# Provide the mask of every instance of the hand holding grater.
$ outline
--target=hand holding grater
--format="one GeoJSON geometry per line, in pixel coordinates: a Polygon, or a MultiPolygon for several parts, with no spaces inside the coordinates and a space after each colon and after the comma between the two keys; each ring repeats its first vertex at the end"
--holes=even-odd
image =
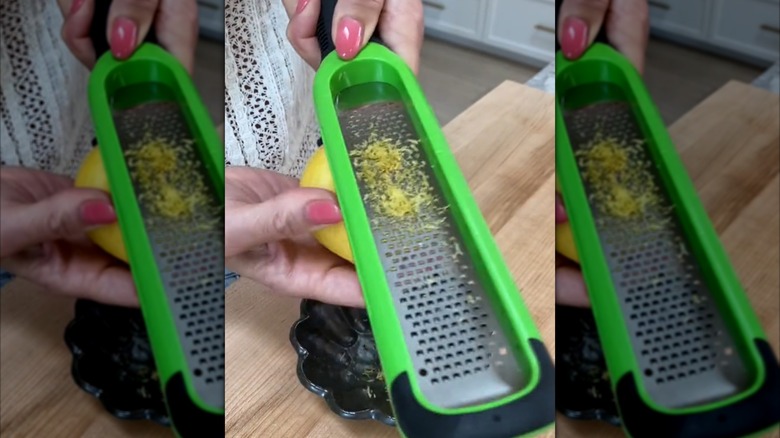
{"type": "Polygon", "coordinates": [[[107,52],[106,24],[111,1],[96,1],[91,35],[98,59],[89,81],[89,101],[98,142],[144,318],[170,419],[176,434],[183,437],[224,436],[224,290],[223,283],[224,249],[224,170],[222,146],[215,128],[187,72],[173,56],[154,43],[144,42],[130,58],[120,62],[107,52]]]}
{"type": "Polygon", "coordinates": [[[399,430],[407,437],[507,437],[538,433],[554,422],[554,372],[552,362],[451,152],[443,134],[411,70],[374,35],[370,43],[351,61],[342,61],[333,50],[331,31],[336,1],[322,1],[318,33],[323,60],[315,77],[314,98],[326,153],[333,176],[357,270],[399,430]]]}
{"type": "Polygon", "coordinates": [[[559,51],[556,62],[556,169],[616,398],[625,431],[632,437],[736,437],[757,433],[780,423],[780,367],[677,153],[639,75],[625,58],[606,44],[596,43],[577,61],[568,61],[559,51]]]}

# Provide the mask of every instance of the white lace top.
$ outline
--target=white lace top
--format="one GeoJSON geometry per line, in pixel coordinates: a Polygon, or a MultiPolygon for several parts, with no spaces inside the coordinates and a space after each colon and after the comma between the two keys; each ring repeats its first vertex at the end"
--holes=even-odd
{"type": "Polygon", "coordinates": [[[243,165],[273,170],[287,175],[299,177],[306,162],[317,146],[319,131],[313,108],[311,91],[314,72],[296,53],[285,37],[288,19],[281,0],[225,0],[226,39],[225,48],[225,129],[226,165],[243,165]]]}
{"type": "Polygon", "coordinates": [[[86,85],[88,72],[67,49],[60,36],[63,18],[56,2],[52,0],[0,0],[0,160],[2,164],[27,167],[73,176],[87,152],[91,149],[92,124],[88,108],[86,85]]]}
{"type": "MultiPolygon", "coordinates": [[[[287,17],[281,0],[226,0],[225,85],[225,165],[243,165],[273,170],[292,176],[299,176],[308,158],[317,146],[319,131],[313,109],[311,90],[313,71],[294,51],[286,37],[287,17]]],[[[92,130],[86,90],[88,72],[72,55],[59,37],[63,18],[54,0],[0,0],[2,11],[0,22],[0,158],[2,164],[40,169],[73,176],[91,146],[92,130]]]]}

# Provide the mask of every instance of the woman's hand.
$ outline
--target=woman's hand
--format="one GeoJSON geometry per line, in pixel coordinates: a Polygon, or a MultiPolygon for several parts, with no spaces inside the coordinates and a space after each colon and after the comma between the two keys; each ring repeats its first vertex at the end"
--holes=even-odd
{"type": "MultiPolygon", "coordinates": [[[[556,252],[556,302],[565,305],[581,307],[587,307],[590,305],[584,280],[580,269],[577,264],[556,252]]],[[[555,219],[557,224],[567,222],[568,218],[560,197],[556,192],[555,201],[555,219]]]]}
{"type": "MultiPolygon", "coordinates": [[[[423,37],[423,8],[421,0],[339,0],[335,7],[332,30],[336,51],[343,60],[352,59],[366,46],[371,36],[378,30],[384,43],[404,60],[417,75],[419,68],[419,60],[423,37]]],[[[321,55],[316,35],[316,26],[320,11],[320,0],[283,0],[290,19],[287,31],[288,38],[299,55],[316,70],[321,61],[321,55]]]]}
{"type": "Polygon", "coordinates": [[[602,26],[606,26],[606,33],[610,43],[630,60],[640,73],[644,70],[645,53],[647,48],[649,23],[647,0],[563,0],[559,13],[558,24],[558,38],[564,55],[569,59],[578,59],[594,41],[602,26]]]}
{"type": "Polygon", "coordinates": [[[294,297],[309,298],[333,304],[360,307],[364,306],[364,300],[353,265],[333,254],[319,244],[311,235],[312,230],[341,222],[342,218],[334,195],[326,190],[298,187],[298,181],[274,172],[243,167],[231,167],[226,169],[225,209],[225,268],[257,281],[273,292],[294,297]]]}
{"type": "MultiPolygon", "coordinates": [[[[114,56],[119,59],[125,59],[132,55],[153,26],[159,43],[175,56],[191,74],[193,70],[195,50],[198,36],[198,14],[196,0],[113,0],[110,8],[106,31],[107,38],[114,56]]],[[[95,2],[100,0],[57,0],[65,17],[61,33],[64,41],[76,58],[90,70],[96,62],[96,56],[90,36],[90,27],[92,22],[95,2]]]]}
{"type": "Polygon", "coordinates": [[[108,194],[99,190],[73,188],[73,181],[65,177],[41,171],[3,166],[0,170],[0,250],[0,265],[9,272],[41,285],[52,291],[114,305],[139,306],[131,274],[126,265],[107,254],[90,242],[85,233],[89,228],[113,223],[117,220],[108,194]]]}

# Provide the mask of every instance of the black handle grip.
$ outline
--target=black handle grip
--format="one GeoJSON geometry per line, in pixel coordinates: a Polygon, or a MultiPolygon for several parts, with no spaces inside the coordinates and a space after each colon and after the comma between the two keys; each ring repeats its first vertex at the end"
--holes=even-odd
{"type": "MultiPolygon", "coordinates": [[[[320,11],[316,29],[316,33],[321,53],[322,59],[335,50],[335,46],[332,32],[334,13],[337,2],[337,0],[321,0],[320,11]]],[[[376,30],[369,41],[384,45],[376,30]]]]}
{"type": "MultiPolygon", "coordinates": [[[[107,37],[108,31],[108,19],[112,0],[96,0],[94,6],[94,10],[90,28],[90,36],[97,59],[110,50],[110,44],[107,37]]],[[[157,39],[154,30],[154,23],[150,28],[144,40],[146,42],[157,43],[157,39]]]]}

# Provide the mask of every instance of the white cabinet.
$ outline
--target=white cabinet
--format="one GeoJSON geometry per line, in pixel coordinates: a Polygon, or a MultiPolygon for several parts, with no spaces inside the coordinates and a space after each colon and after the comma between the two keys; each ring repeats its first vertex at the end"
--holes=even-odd
{"type": "Polygon", "coordinates": [[[535,58],[549,60],[555,49],[556,36],[555,31],[555,17],[554,2],[545,0],[492,0],[487,3],[487,12],[484,39],[486,43],[495,45],[504,49],[526,54],[535,58]]]}
{"type": "Polygon", "coordinates": [[[540,65],[546,64],[554,60],[555,40],[555,0],[423,0],[426,32],[431,35],[439,37],[474,48],[540,65]]]}
{"type": "Polygon", "coordinates": [[[427,1],[423,1],[424,9],[425,26],[444,32],[452,33],[461,37],[478,40],[481,36],[483,30],[484,18],[484,0],[437,0],[427,1]]]}
{"type": "Polygon", "coordinates": [[[648,0],[648,6],[650,18],[653,25],[658,28],[692,37],[704,37],[707,30],[707,12],[710,1],[706,0],[648,0]]]}
{"type": "Polygon", "coordinates": [[[224,40],[224,1],[220,0],[197,0],[199,24],[201,32],[204,36],[220,40],[224,40]]]}
{"type": "Polygon", "coordinates": [[[776,61],[780,55],[780,0],[648,0],[652,28],[660,34],[677,39],[681,42],[740,58],[748,60],[759,60],[770,63],[776,61]]]}
{"type": "Polygon", "coordinates": [[[766,0],[719,0],[714,19],[713,40],[718,44],[759,57],[771,59],[780,56],[780,3],[766,0]]]}

